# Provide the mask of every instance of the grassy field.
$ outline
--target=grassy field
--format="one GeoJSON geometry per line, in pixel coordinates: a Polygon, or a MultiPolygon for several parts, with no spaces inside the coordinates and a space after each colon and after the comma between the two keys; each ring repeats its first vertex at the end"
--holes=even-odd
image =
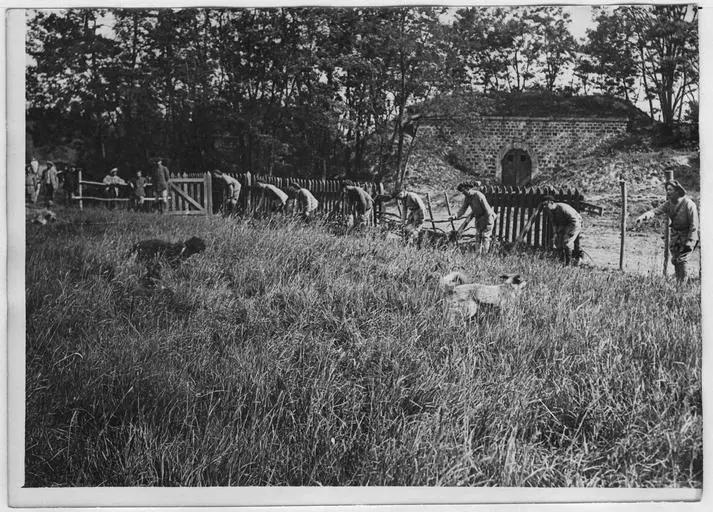
{"type": "Polygon", "coordinates": [[[672,282],[655,277],[566,268],[532,255],[478,257],[453,251],[415,250],[375,235],[336,236],[319,226],[133,214],[92,210],[61,213],[62,222],[46,226],[27,225],[26,484],[32,486],[376,485],[677,487],[702,485],[700,284],[680,293],[672,282]],[[444,327],[437,279],[451,270],[462,270],[483,282],[495,283],[500,272],[520,272],[529,282],[520,302],[496,318],[489,316],[469,326],[444,327]],[[126,257],[129,245],[143,238],[185,239],[193,235],[205,237],[209,249],[164,276],[164,288],[145,289],[138,283],[144,269],[126,257]]]}

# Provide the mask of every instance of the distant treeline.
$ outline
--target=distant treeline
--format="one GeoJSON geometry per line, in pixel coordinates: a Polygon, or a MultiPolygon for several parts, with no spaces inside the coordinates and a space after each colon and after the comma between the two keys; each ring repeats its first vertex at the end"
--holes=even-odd
{"type": "Polygon", "coordinates": [[[695,7],[678,5],[604,8],[596,10],[596,22],[585,41],[577,42],[568,30],[569,15],[563,7],[471,8],[420,7],[412,8],[149,9],[72,9],[28,11],[27,125],[35,147],[70,146],[77,158],[73,163],[89,168],[145,168],[148,160],[162,156],[172,168],[208,169],[216,166],[228,171],[308,177],[386,178],[403,176],[409,153],[409,143],[423,115],[455,116],[463,113],[466,104],[437,98],[510,95],[536,90],[551,96],[604,94],[649,106],[647,114],[671,130],[679,121],[697,119],[698,39],[695,7]]]}

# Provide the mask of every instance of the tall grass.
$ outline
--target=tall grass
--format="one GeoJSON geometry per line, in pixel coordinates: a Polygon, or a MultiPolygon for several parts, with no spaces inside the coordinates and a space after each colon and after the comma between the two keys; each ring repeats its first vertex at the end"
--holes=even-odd
{"type": "Polygon", "coordinates": [[[479,257],[454,251],[415,250],[375,235],[334,236],[322,226],[91,211],[69,214],[67,224],[28,227],[26,280],[27,336],[26,484],[31,486],[386,485],[551,486],[702,486],[702,459],[700,289],[679,292],[669,280],[562,267],[532,255],[479,257]],[[500,272],[518,271],[529,281],[518,305],[467,326],[445,327],[437,282],[441,275],[458,268],[484,282],[496,282],[500,272]],[[142,238],[184,239],[196,234],[208,239],[208,249],[175,271],[164,271],[164,288],[144,289],[138,283],[144,269],[126,257],[129,245],[142,238]]]}

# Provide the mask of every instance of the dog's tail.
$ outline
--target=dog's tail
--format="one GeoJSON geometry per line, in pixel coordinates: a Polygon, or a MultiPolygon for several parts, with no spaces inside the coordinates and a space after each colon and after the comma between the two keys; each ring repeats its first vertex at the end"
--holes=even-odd
{"type": "Polygon", "coordinates": [[[443,277],[440,281],[440,286],[443,291],[449,293],[453,291],[456,286],[469,283],[470,279],[461,272],[456,271],[450,273],[443,277]]]}

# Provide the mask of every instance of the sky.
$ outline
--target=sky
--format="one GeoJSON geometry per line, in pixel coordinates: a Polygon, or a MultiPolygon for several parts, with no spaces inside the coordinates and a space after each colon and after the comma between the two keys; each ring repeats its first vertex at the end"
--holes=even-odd
{"type": "Polygon", "coordinates": [[[593,10],[592,6],[563,6],[563,10],[569,13],[571,17],[571,22],[569,26],[570,31],[574,37],[578,39],[586,37],[586,29],[594,29],[594,21],[592,16],[593,10]]]}

